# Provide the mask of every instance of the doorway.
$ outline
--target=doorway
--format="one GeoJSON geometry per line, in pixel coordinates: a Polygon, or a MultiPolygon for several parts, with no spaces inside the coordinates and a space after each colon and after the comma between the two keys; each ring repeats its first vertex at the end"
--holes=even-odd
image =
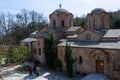
{"type": "Polygon", "coordinates": [[[104,60],[97,60],[96,58],[96,72],[99,73],[104,73],[104,60]]]}

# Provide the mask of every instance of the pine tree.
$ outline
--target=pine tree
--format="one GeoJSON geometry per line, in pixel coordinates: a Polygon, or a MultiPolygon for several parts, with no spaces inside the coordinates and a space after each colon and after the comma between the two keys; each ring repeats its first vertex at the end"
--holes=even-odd
{"type": "Polygon", "coordinates": [[[69,44],[67,43],[65,47],[65,59],[66,67],[68,75],[69,78],[73,77],[73,59],[71,53],[72,55],[72,50],[69,44]]]}
{"type": "Polygon", "coordinates": [[[46,63],[49,68],[53,68],[54,66],[54,62],[57,58],[57,47],[55,43],[55,39],[54,41],[52,33],[50,36],[46,36],[44,40],[45,42],[44,41],[45,45],[44,50],[46,61],[46,63]]]}

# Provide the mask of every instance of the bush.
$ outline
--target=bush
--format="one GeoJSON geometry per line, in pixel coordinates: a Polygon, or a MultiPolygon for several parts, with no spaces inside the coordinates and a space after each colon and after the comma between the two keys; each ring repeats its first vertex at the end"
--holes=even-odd
{"type": "Polygon", "coordinates": [[[58,59],[57,58],[54,62],[55,69],[56,68],[60,67],[59,68],[62,66],[61,65],[61,61],[58,59]]]}

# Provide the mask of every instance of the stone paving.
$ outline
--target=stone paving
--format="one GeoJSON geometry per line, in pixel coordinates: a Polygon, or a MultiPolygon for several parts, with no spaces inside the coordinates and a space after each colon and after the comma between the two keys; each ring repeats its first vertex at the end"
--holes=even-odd
{"type": "Polygon", "coordinates": [[[29,76],[28,72],[19,72],[13,69],[17,68],[15,67],[17,66],[10,68],[5,71],[9,71],[10,69],[10,74],[6,76],[3,77],[3,80],[80,80],[82,77],[80,75],[76,74],[75,73],[74,78],[71,79],[67,78],[66,72],[64,72],[53,70],[48,69],[41,66],[40,68],[41,72],[40,70],[40,76],[38,77],[34,74],[31,75],[33,76],[29,76]]]}
{"type": "Polygon", "coordinates": [[[81,79],[82,80],[111,80],[111,79],[104,75],[105,74],[97,73],[92,73],[94,74],[90,74],[81,79]]]}
{"type": "MultiPolygon", "coordinates": [[[[71,79],[67,78],[67,76],[66,72],[59,71],[53,70],[48,69],[41,66],[40,69],[40,76],[38,77],[34,74],[31,75],[33,76],[29,76],[28,72],[21,72],[14,70],[17,68],[23,65],[17,65],[12,67],[7,68],[9,67],[1,69],[2,71],[1,70],[0,74],[6,72],[7,70],[7,73],[5,77],[4,75],[1,79],[0,77],[0,80],[110,80],[108,77],[103,74],[95,73],[89,75],[85,77],[78,75],[80,74],[75,74],[73,78],[71,79]]],[[[31,65],[32,67],[32,64],[28,64],[26,65],[31,65]]]]}

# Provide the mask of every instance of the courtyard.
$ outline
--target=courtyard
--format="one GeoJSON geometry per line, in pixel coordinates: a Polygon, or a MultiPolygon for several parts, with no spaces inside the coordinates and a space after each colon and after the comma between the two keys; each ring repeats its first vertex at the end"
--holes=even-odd
{"type": "Polygon", "coordinates": [[[23,72],[18,71],[15,69],[21,66],[23,65],[15,65],[17,66],[10,67],[6,67],[6,69],[4,68],[0,71],[4,73],[5,74],[1,76],[0,80],[79,80],[83,77],[78,74],[75,74],[73,78],[69,79],[67,76],[66,72],[56,71],[58,70],[53,70],[46,68],[42,66],[40,66],[40,74],[38,78],[34,73],[30,76],[29,75],[27,71],[23,72]]]}

